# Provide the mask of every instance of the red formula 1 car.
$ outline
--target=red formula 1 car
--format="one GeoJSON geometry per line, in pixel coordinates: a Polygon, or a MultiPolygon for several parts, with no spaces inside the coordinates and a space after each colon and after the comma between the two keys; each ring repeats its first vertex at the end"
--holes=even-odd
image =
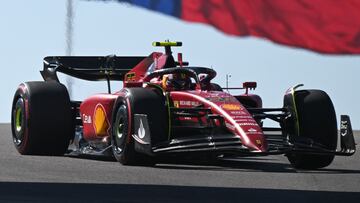
{"type": "Polygon", "coordinates": [[[275,154],[285,154],[295,168],[319,168],[328,166],[336,155],[350,156],[356,152],[349,116],[341,116],[341,149],[337,150],[338,131],[335,111],[329,96],[321,90],[297,90],[298,86],[287,91],[284,97],[284,105],[280,108],[262,108],[262,100],[258,95],[250,94],[249,90],[257,88],[255,82],[243,82],[244,94],[238,95],[231,95],[218,85],[210,81],[217,75],[213,69],[202,67],[192,67],[182,60],[182,55],[175,61],[171,51],[171,46],[181,46],[181,42],[154,42],[154,46],[165,46],[165,53],[154,52],[148,56],[139,57],[117,56],[95,57],[65,57],[53,56],[44,58],[44,67],[41,73],[45,82],[26,82],[21,84],[15,93],[12,109],[12,128],[13,140],[17,150],[22,154],[57,155],[68,153],[80,155],[98,155],[114,157],[122,164],[133,165],[154,165],[158,156],[186,156],[205,154],[211,157],[244,156],[255,156],[275,154]],[[95,94],[82,101],[71,101],[66,87],[59,82],[56,72],[61,72],[77,78],[93,81],[104,80],[108,82],[108,93],[95,94]],[[111,94],[110,80],[123,81],[123,88],[111,94]],[[263,119],[270,119],[279,123],[279,127],[263,127],[263,119]]]}

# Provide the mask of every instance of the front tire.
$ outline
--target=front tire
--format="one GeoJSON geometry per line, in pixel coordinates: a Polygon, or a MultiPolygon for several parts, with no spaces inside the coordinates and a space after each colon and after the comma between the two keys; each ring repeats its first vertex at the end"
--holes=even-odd
{"type": "Polygon", "coordinates": [[[112,145],[114,157],[123,165],[131,165],[154,166],[156,161],[155,157],[145,154],[140,153],[135,150],[135,142],[132,136],[135,132],[134,125],[134,114],[143,114],[147,115],[150,130],[151,140],[152,143],[156,143],[167,139],[167,126],[165,100],[161,94],[152,88],[130,88],[127,89],[129,97],[123,98],[119,98],[115,104],[112,127],[112,145]]]}
{"type": "Polygon", "coordinates": [[[132,140],[129,136],[130,136],[129,131],[129,117],[128,112],[127,105],[121,104],[117,110],[114,117],[112,127],[112,138],[111,140],[112,144],[113,154],[117,161],[124,165],[133,165],[138,164],[139,160],[136,159],[136,153],[134,149],[134,144],[132,140]]]}
{"type": "MultiPolygon", "coordinates": [[[[317,143],[321,144],[325,148],[332,151],[336,150],[337,144],[337,124],[335,111],[330,98],[324,91],[318,90],[303,90],[295,92],[295,99],[299,122],[299,136],[310,139],[317,143]]],[[[306,169],[316,169],[325,167],[331,164],[335,155],[321,155],[289,153],[287,156],[290,162],[295,168],[306,169]]]]}

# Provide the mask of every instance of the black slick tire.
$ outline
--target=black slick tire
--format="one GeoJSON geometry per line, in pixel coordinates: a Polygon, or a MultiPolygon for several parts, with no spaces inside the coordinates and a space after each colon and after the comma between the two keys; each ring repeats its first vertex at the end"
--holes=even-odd
{"type": "MultiPolygon", "coordinates": [[[[330,98],[324,91],[318,90],[303,90],[295,92],[295,99],[299,122],[299,136],[311,139],[315,142],[321,144],[325,148],[329,150],[336,150],[337,144],[337,124],[335,111],[330,98]]],[[[295,153],[291,153],[286,155],[290,162],[295,168],[304,169],[316,169],[325,167],[331,164],[334,158],[334,155],[299,154],[295,153]]]]}
{"type": "Polygon", "coordinates": [[[56,82],[25,82],[27,83],[20,84],[14,95],[12,106],[11,125],[13,142],[19,153],[25,155],[62,155],[67,151],[69,143],[74,135],[74,128],[73,116],[69,96],[65,86],[56,82]]]}
{"type": "Polygon", "coordinates": [[[165,102],[164,98],[155,90],[151,88],[130,88],[126,90],[129,96],[125,98],[119,98],[116,102],[114,110],[112,126],[112,135],[111,139],[114,157],[123,165],[130,165],[153,166],[156,162],[155,157],[137,152],[134,147],[135,141],[132,136],[135,132],[134,125],[134,114],[146,114],[148,119],[151,136],[151,142],[154,143],[167,139],[166,135],[167,131],[167,124],[165,102]]]}

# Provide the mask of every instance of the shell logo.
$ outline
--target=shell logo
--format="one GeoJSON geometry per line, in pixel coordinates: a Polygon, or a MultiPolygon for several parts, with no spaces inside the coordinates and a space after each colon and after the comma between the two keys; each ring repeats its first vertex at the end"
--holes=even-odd
{"type": "Polygon", "coordinates": [[[102,104],[97,104],[97,106],[95,108],[93,119],[93,121],[95,133],[98,136],[107,136],[110,125],[110,124],[107,117],[105,109],[102,104]]]}
{"type": "Polygon", "coordinates": [[[241,110],[242,109],[240,105],[238,104],[223,104],[221,107],[226,110],[241,110]]]}

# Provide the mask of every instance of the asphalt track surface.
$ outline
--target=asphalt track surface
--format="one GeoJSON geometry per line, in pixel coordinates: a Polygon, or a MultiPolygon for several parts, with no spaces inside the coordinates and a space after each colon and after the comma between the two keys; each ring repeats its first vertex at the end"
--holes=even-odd
{"type": "MultiPolygon", "coordinates": [[[[189,163],[184,162],[179,164],[165,163],[159,164],[154,167],[145,167],[123,166],[114,161],[79,158],[39,156],[21,156],[14,147],[11,138],[10,125],[0,123],[0,202],[123,202],[338,202],[360,202],[360,151],[351,157],[336,157],[332,165],[324,169],[315,171],[296,170],[291,167],[285,156],[271,156],[255,158],[244,158],[224,161],[217,165],[189,163]]],[[[360,133],[355,133],[356,143],[360,143],[360,133]]]]}

